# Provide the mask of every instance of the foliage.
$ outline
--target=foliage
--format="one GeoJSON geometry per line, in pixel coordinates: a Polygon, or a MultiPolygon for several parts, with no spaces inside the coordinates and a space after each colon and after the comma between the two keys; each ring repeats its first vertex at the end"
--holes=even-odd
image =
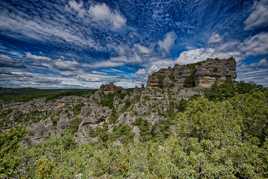
{"type": "Polygon", "coordinates": [[[261,86],[259,86],[255,84],[246,83],[242,82],[225,82],[221,84],[214,84],[211,89],[209,89],[205,92],[205,96],[209,99],[212,100],[224,100],[239,94],[243,94],[250,93],[256,91],[267,91],[266,89],[261,86]]]}
{"type": "Polygon", "coordinates": [[[81,109],[83,106],[83,104],[81,103],[76,104],[73,108],[73,110],[75,115],[79,115],[81,111],[81,109]]]}
{"type": "Polygon", "coordinates": [[[267,91],[265,92],[255,92],[242,95],[238,95],[232,98],[230,101],[235,109],[241,113],[243,117],[243,123],[242,127],[243,131],[242,135],[243,139],[248,140],[253,140],[258,143],[255,143],[261,145],[265,142],[265,141],[268,135],[268,93],[267,91]]]}
{"type": "Polygon", "coordinates": [[[112,109],[113,107],[113,103],[115,95],[115,93],[111,93],[104,95],[101,100],[101,105],[106,106],[112,109]]]}
{"type": "Polygon", "coordinates": [[[20,152],[18,151],[19,145],[25,133],[25,129],[21,127],[19,127],[15,128],[9,129],[1,133],[0,134],[0,178],[11,176],[18,174],[17,167],[21,161],[21,156],[16,154],[20,152]]]}
{"type": "Polygon", "coordinates": [[[78,129],[79,127],[80,122],[81,124],[81,120],[78,116],[76,117],[70,122],[70,125],[68,129],[73,135],[78,129]]]}
{"type": "Polygon", "coordinates": [[[189,100],[179,103],[180,112],[166,115],[168,119],[153,125],[140,117],[132,126],[115,122],[118,115],[115,110],[112,118],[92,132],[101,139],[99,143],[77,145],[74,141],[74,134],[81,119],[74,120],[70,128],[61,136],[52,136],[41,144],[26,147],[19,144],[26,131],[22,128],[11,129],[3,132],[0,136],[1,152],[0,167],[0,177],[53,178],[88,178],[92,177],[99,178],[229,178],[268,178],[268,94],[267,89],[238,83],[239,84],[225,84],[216,87],[203,97],[195,97],[189,100]],[[134,140],[133,126],[139,127],[140,140],[134,140]],[[114,125],[110,131],[109,125],[114,125]]]}
{"type": "Polygon", "coordinates": [[[114,108],[113,103],[115,99],[115,98],[122,99],[129,93],[130,93],[130,90],[125,90],[127,91],[121,91],[113,92],[105,94],[104,93],[101,99],[101,105],[109,107],[111,109],[113,109],[114,108]]]}
{"type": "Polygon", "coordinates": [[[52,178],[52,174],[51,176],[54,166],[54,165],[53,161],[50,160],[46,158],[41,158],[37,160],[36,165],[36,178],[41,179],[43,179],[52,178]]]}
{"type": "Polygon", "coordinates": [[[136,120],[134,124],[134,125],[138,127],[139,129],[140,136],[142,141],[147,141],[152,138],[152,128],[151,124],[147,121],[141,118],[140,118],[136,120]]]}
{"type": "Polygon", "coordinates": [[[119,124],[119,125],[114,127],[111,136],[110,134],[110,138],[112,141],[119,140],[124,143],[131,141],[132,141],[133,137],[133,134],[131,129],[128,125],[124,124],[119,124]]]}
{"type": "Polygon", "coordinates": [[[39,98],[44,98],[47,100],[53,100],[60,97],[65,96],[90,96],[94,91],[95,90],[81,89],[40,89],[26,88],[14,89],[4,88],[0,88],[0,101],[9,102],[24,102],[39,98]]]}

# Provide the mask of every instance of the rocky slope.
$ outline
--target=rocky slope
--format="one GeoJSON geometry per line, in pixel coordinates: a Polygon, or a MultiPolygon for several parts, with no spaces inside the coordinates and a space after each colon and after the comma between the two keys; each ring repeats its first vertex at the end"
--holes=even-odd
{"type": "MultiPolygon", "coordinates": [[[[2,103],[0,111],[0,130],[2,131],[20,125],[26,126],[28,132],[24,140],[24,144],[28,145],[37,144],[43,141],[51,135],[60,135],[66,130],[71,130],[77,143],[94,143],[98,142],[101,135],[105,133],[112,135],[118,130],[130,129],[138,141],[142,129],[138,124],[149,124],[149,126],[154,126],[164,121],[174,113],[180,111],[183,100],[188,99],[196,95],[202,95],[205,88],[210,87],[217,82],[228,80],[234,80],[236,75],[235,68],[235,62],[233,58],[225,60],[211,59],[197,64],[181,66],[177,65],[173,68],[160,70],[149,77],[147,88],[125,89],[118,88],[110,84],[101,88],[88,97],[70,96],[66,96],[51,100],[47,100],[42,98],[33,100],[27,102],[7,103],[2,103]]],[[[120,136],[116,136],[114,140],[120,143],[120,136]]]]}

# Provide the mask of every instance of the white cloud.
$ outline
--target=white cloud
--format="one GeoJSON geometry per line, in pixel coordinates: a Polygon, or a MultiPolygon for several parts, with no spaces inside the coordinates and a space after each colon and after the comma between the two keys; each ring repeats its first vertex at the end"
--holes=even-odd
{"type": "Polygon", "coordinates": [[[268,60],[264,58],[265,59],[261,59],[258,64],[261,66],[267,66],[268,64],[268,60]]]}
{"type": "Polygon", "coordinates": [[[265,27],[268,26],[268,0],[260,0],[260,1],[254,4],[253,10],[251,14],[249,16],[245,21],[244,23],[245,25],[245,30],[248,30],[261,27],[265,27]]]}
{"type": "Polygon", "coordinates": [[[266,58],[262,59],[258,62],[247,64],[241,64],[237,69],[238,74],[237,79],[239,81],[252,82],[263,85],[267,87],[268,85],[268,80],[267,75],[268,77],[268,72],[267,67],[268,69],[268,63],[266,58]]]}
{"type": "Polygon", "coordinates": [[[13,59],[6,55],[2,54],[0,54],[0,62],[3,61],[12,61],[13,59]]]}
{"type": "Polygon", "coordinates": [[[116,11],[111,11],[111,9],[104,3],[100,4],[96,4],[90,7],[90,8],[88,11],[89,16],[91,17],[93,21],[102,23],[103,22],[111,24],[114,29],[119,29],[126,25],[126,21],[125,17],[124,17],[116,11]]]}
{"type": "Polygon", "coordinates": [[[90,7],[89,12],[90,15],[95,18],[95,20],[101,21],[99,20],[106,20],[110,18],[110,16],[112,13],[108,6],[104,3],[100,4],[97,4],[90,7]]]}
{"type": "MultiPolygon", "coordinates": [[[[125,62],[129,62],[124,57],[120,57],[109,59],[109,61],[97,62],[94,65],[90,64],[80,63],[75,60],[67,60],[62,58],[54,59],[49,57],[34,55],[28,52],[25,56],[34,64],[31,69],[26,68],[24,69],[18,69],[14,67],[0,67],[0,86],[11,87],[23,87],[46,88],[99,88],[100,85],[104,83],[115,82],[116,84],[126,88],[132,87],[139,86],[145,82],[143,78],[138,78],[134,75],[132,79],[122,71],[116,69],[112,69],[117,74],[112,74],[100,72],[93,69],[96,68],[111,67],[115,67],[119,65],[124,65],[125,62]],[[50,72],[53,71],[57,73],[53,73],[43,74],[33,70],[35,67],[46,66],[50,72]],[[88,66],[89,67],[93,68],[88,70],[88,66]]],[[[133,58],[130,63],[136,63],[138,59],[133,58]]],[[[0,55],[0,61],[2,57],[6,59],[9,57],[8,56],[0,55]]]]}
{"type": "Polygon", "coordinates": [[[6,66],[19,67],[23,67],[23,65],[21,61],[19,60],[14,59],[11,57],[7,55],[1,54],[0,55],[0,68],[1,66],[2,65],[6,66]]]}
{"type": "Polygon", "coordinates": [[[143,55],[147,55],[151,53],[151,49],[148,48],[139,44],[136,44],[134,45],[138,52],[143,55]]]}
{"type": "Polygon", "coordinates": [[[111,25],[112,30],[116,30],[120,29],[126,25],[126,18],[117,11],[116,10],[112,10],[104,3],[102,3],[91,5],[89,9],[87,10],[84,6],[83,2],[82,1],[78,2],[75,0],[70,0],[66,6],[65,8],[70,11],[72,11],[78,14],[78,16],[83,17],[86,21],[86,19],[90,22],[94,22],[98,24],[99,25],[111,25]]]}
{"type": "MultiPolygon", "coordinates": [[[[96,44],[92,39],[88,38],[86,39],[78,35],[77,31],[75,32],[76,29],[70,28],[65,27],[60,24],[56,24],[53,22],[47,21],[43,21],[39,19],[35,19],[35,21],[22,18],[23,17],[13,16],[0,16],[0,29],[3,30],[8,30],[14,33],[16,33],[22,35],[22,37],[26,37],[41,41],[57,41],[61,42],[74,44],[78,46],[87,46],[92,47],[96,46],[96,44]]],[[[8,34],[11,35],[12,37],[12,34],[8,34]]],[[[20,36],[15,36],[18,37],[20,36]]]]}
{"type": "Polygon", "coordinates": [[[129,64],[139,64],[143,63],[143,61],[141,57],[135,53],[133,56],[123,56],[113,57],[107,60],[102,61],[89,64],[84,64],[83,66],[85,67],[94,69],[99,68],[108,68],[121,66],[129,64]]]}
{"type": "Polygon", "coordinates": [[[107,61],[103,61],[90,64],[86,64],[85,67],[91,68],[94,69],[101,68],[105,68],[116,67],[124,65],[124,63],[120,62],[114,62],[110,60],[105,60],[107,61]]]}
{"type": "Polygon", "coordinates": [[[78,13],[79,16],[83,17],[86,13],[85,9],[83,7],[83,1],[79,2],[78,2],[74,0],[70,0],[68,4],[67,8],[69,8],[74,11],[78,13]]]}
{"type": "Polygon", "coordinates": [[[29,52],[26,52],[25,55],[25,57],[32,60],[45,61],[50,61],[51,59],[51,58],[44,56],[35,55],[29,52]]]}
{"type": "Polygon", "coordinates": [[[99,82],[107,80],[111,78],[115,78],[118,76],[112,76],[100,74],[96,74],[83,72],[80,72],[77,76],[79,79],[87,81],[95,81],[95,82],[99,81],[99,82]]]}
{"type": "Polygon", "coordinates": [[[175,63],[173,60],[169,59],[163,59],[153,58],[151,61],[151,62],[148,66],[147,70],[148,74],[152,74],[152,73],[157,71],[161,69],[162,68],[166,68],[174,66],[174,62],[175,63]]]}
{"type": "Polygon", "coordinates": [[[61,58],[53,59],[49,57],[45,56],[35,55],[29,52],[26,52],[25,55],[26,58],[31,60],[32,62],[33,67],[47,67],[51,70],[66,70],[73,71],[80,68],[81,66],[81,64],[75,60],[67,60],[62,57],[61,58]]]}
{"type": "Polygon", "coordinates": [[[268,33],[264,32],[266,33],[260,33],[248,38],[241,42],[237,41],[233,41],[227,42],[220,44],[213,48],[204,48],[192,49],[182,52],[178,58],[177,58],[176,62],[182,64],[187,64],[194,63],[205,60],[208,58],[227,58],[232,56],[233,57],[238,61],[240,61],[246,57],[252,55],[258,55],[267,54],[268,52],[268,33]]]}
{"type": "Polygon", "coordinates": [[[221,36],[217,33],[213,33],[209,39],[208,43],[218,43],[222,41],[222,40],[221,36]]]}
{"type": "Polygon", "coordinates": [[[230,52],[220,52],[215,49],[211,48],[200,48],[198,49],[190,50],[182,52],[178,58],[177,57],[176,63],[181,64],[189,64],[198,62],[206,60],[208,58],[228,58],[235,55],[234,53],[230,52]]]}
{"type": "Polygon", "coordinates": [[[261,33],[254,36],[245,40],[243,43],[241,49],[242,47],[243,52],[247,54],[248,55],[263,54],[268,53],[268,34],[266,31],[265,33],[261,33]]]}
{"type": "Polygon", "coordinates": [[[138,69],[135,74],[141,76],[145,75],[146,73],[146,71],[143,67],[142,69],[138,69]]]}
{"type": "Polygon", "coordinates": [[[134,52],[135,53],[131,55],[133,56],[123,56],[111,58],[111,61],[117,62],[121,62],[125,64],[139,64],[143,63],[143,61],[141,57],[136,53],[134,52]]]}
{"type": "Polygon", "coordinates": [[[158,42],[159,47],[167,53],[170,51],[173,45],[174,44],[177,37],[175,33],[174,32],[170,32],[166,34],[163,40],[158,42]]]}
{"type": "Polygon", "coordinates": [[[53,61],[53,66],[61,70],[70,70],[72,71],[78,68],[81,65],[76,61],[72,60],[72,61],[61,59],[57,59],[53,61]]]}
{"type": "MultiPolygon", "coordinates": [[[[256,62],[247,64],[242,64],[239,66],[243,69],[245,67],[249,68],[248,67],[255,69],[266,69],[268,66],[268,60],[265,58],[262,59],[258,61],[260,62],[256,62]]],[[[268,74],[268,69],[267,72],[268,74]]]]}
{"type": "Polygon", "coordinates": [[[115,81],[115,85],[125,87],[123,88],[128,88],[141,87],[143,83],[145,82],[136,80],[128,79],[122,79],[120,80],[116,82],[115,81]]]}

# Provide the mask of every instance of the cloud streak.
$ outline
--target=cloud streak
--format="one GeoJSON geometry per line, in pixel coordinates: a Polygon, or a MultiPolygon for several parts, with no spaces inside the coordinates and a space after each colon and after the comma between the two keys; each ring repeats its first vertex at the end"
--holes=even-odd
{"type": "Polygon", "coordinates": [[[78,34],[76,30],[69,27],[61,26],[52,22],[49,21],[45,22],[37,20],[33,21],[34,20],[29,20],[16,16],[12,17],[6,16],[0,16],[0,29],[2,30],[11,32],[8,36],[14,36],[18,37],[19,34],[19,38],[25,38],[25,37],[44,42],[55,41],[61,43],[68,43],[83,47],[93,47],[95,44],[93,40],[89,38],[85,39],[81,36],[83,35],[78,35],[78,34]]]}
{"type": "Polygon", "coordinates": [[[254,5],[252,13],[249,16],[245,21],[244,23],[245,25],[245,30],[251,30],[255,28],[267,27],[268,25],[268,0],[260,0],[254,5]]]}

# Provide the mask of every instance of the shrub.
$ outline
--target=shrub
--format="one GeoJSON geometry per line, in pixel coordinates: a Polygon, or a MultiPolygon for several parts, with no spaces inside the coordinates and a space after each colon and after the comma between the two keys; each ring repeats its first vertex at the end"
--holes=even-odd
{"type": "Polygon", "coordinates": [[[18,174],[18,167],[21,161],[22,156],[19,152],[20,144],[19,144],[21,141],[26,132],[25,128],[20,127],[16,127],[16,128],[9,129],[0,134],[0,177],[9,177],[18,174]]]}

